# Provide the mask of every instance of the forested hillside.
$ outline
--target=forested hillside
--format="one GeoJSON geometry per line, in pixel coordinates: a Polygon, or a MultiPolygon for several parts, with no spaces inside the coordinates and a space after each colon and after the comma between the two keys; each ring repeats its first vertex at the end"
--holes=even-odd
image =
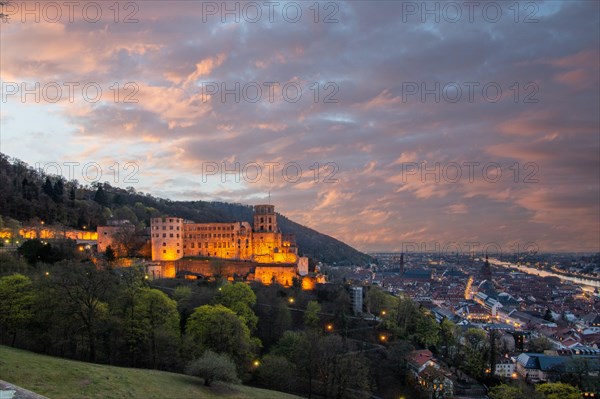
{"type": "MultiPolygon", "coordinates": [[[[0,153],[0,227],[16,227],[21,223],[27,223],[37,220],[42,220],[48,225],[58,224],[81,229],[94,229],[111,218],[128,219],[141,228],[149,226],[151,217],[170,215],[181,217],[199,222],[211,222],[252,221],[252,206],[246,205],[199,201],[173,201],[138,192],[132,188],[124,189],[113,187],[107,183],[95,183],[91,185],[83,185],[76,181],[67,181],[63,177],[46,175],[24,163],[0,153]]],[[[294,222],[280,214],[279,225],[283,232],[296,235],[301,254],[326,263],[349,264],[364,264],[370,262],[370,257],[335,239],[294,222]]]]}

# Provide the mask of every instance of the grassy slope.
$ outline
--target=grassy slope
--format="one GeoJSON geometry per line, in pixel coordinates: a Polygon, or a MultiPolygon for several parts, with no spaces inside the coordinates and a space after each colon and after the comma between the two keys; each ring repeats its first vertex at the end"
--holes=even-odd
{"type": "Polygon", "coordinates": [[[194,398],[206,398],[293,399],[298,397],[278,392],[265,390],[239,385],[217,384],[209,388],[204,387],[201,379],[179,374],[149,370],[115,367],[68,360],[36,354],[0,345],[0,379],[54,399],[70,399],[91,398],[96,399],[139,398],[150,399],[173,398],[181,399],[194,398]]]}

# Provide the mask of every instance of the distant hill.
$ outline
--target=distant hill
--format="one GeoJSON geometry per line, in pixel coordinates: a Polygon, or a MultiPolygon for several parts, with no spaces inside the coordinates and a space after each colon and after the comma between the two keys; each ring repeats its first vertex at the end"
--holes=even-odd
{"type": "MultiPolygon", "coordinates": [[[[94,229],[111,218],[132,220],[139,228],[148,227],[152,217],[170,215],[184,218],[199,222],[213,222],[252,221],[252,207],[248,205],[200,201],[173,201],[138,192],[132,188],[124,189],[113,187],[107,183],[97,183],[90,185],[82,185],[75,181],[66,181],[63,177],[46,175],[19,160],[10,158],[0,152],[0,227],[14,227],[18,224],[42,220],[47,224],[57,224],[82,229],[94,229]]],[[[325,263],[343,265],[363,265],[371,262],[371,258],[340,241],[294,222],[281,214],[278,219],[279,226],[284,233],[295,234],[300,254],[325,263]]]]}
{"type": "Polygon", "coordinates": [[[240,385],[215,383],[213,387],[204,387],[202,379],[180,374],[151,370],[116,367],[76,361],[36,354],[26,351],[3,346],[0,346],[0,378],[8,382],[52,399],[104,399],[108,398],[131,399],[162,398],[195,399],[199,398],[208,399],[299,399],[298,396],[240,385]]]}

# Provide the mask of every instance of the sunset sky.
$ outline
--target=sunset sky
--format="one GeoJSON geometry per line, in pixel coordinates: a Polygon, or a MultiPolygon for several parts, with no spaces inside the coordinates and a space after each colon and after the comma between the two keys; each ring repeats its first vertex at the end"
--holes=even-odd
{"type": "Polygon", "coordinates": [[[454,243],[496,243],[507,253],[534,242],[541,251],[600,251],[600,1],[479,2],[472,10],[465,3],[360,1],[336,2],[213,2],[187,1],[77,2],[71,10],[61,2],[16,2],[3,8],[9,19],[0,23],[0,79],[2,86],[0,151],[35,166],[57,162],[68,176],[70,161],[77,180],[86,185],[95,178],[94,167],[83,168],[93,162],[102,167],[102,181],[175,200],[214,200],[255,204],[271,201],[283,215],[365,251],[400,251],[415,243],[425,243],[428,249],[454,243]],[[232,172],[223,176],[223,162],[232,172]]]}

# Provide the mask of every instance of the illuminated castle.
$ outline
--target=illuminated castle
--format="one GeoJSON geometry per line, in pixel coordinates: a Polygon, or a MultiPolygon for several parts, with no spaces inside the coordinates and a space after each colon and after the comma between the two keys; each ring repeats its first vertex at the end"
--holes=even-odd
{"type": "Polygon", "coordinates": [[[274,205],[256,205],[255,209],[253,227],[247,222],[219,223],[197,223],[179,218],[172,217],[152,218],[151,226],[152,261],[174,261],[187,257],[205,257],[247,261],[266,264],[298,264],[299,258],[294,236],[282,234],[278,228],[274,205]]]}

